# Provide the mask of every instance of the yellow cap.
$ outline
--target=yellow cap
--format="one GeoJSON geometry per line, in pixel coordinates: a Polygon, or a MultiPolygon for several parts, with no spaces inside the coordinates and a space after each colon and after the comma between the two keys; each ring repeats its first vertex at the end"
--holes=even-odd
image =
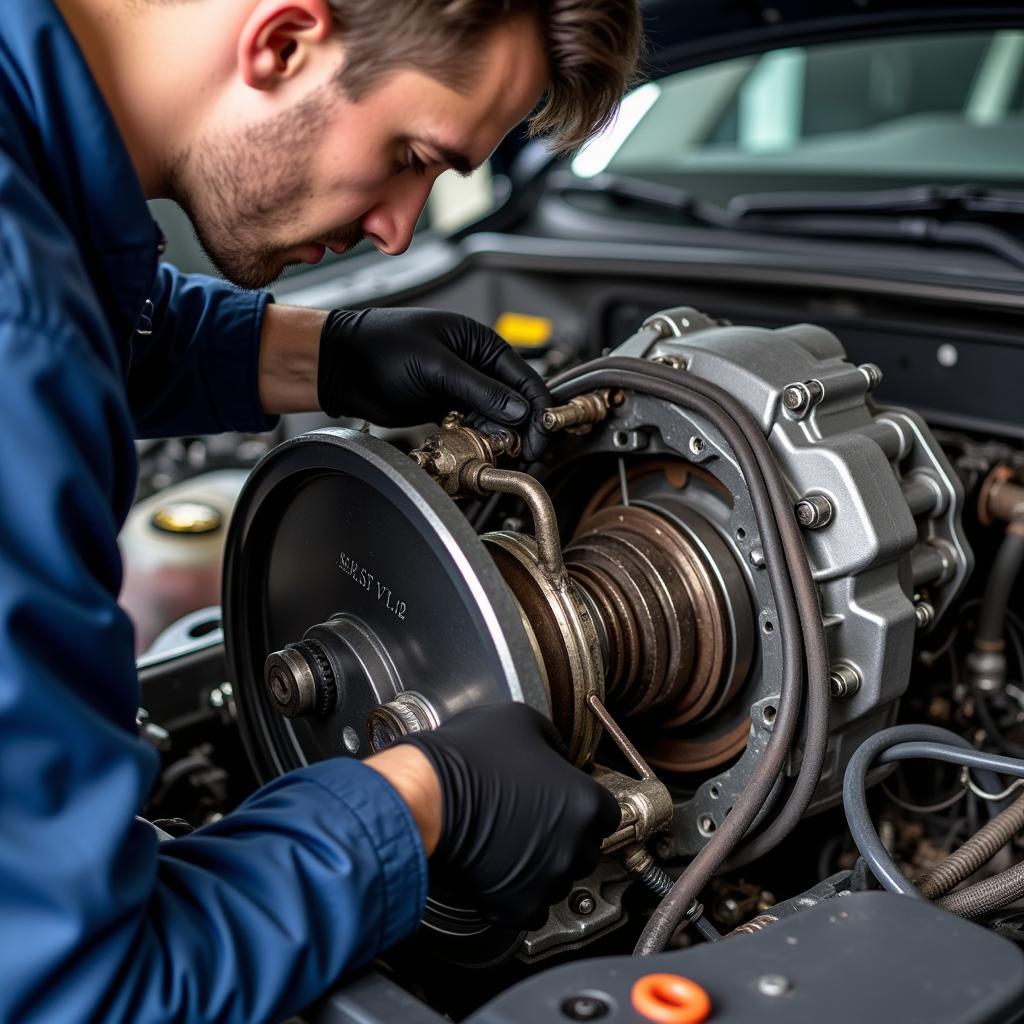
{"type": "Polygon", "coordinates": [[[547,318],[512,312],[504,312],[497,319],[494,330],[510,344],[517,347],[532,348],[542,347],[550,341],[553,334],[553,323],[547,318]]]}
{"type": "Polygon", "coordinates": [[[182,534],[202,534],[215,532],[222,526],[223,518],[219,510],[208,504],[190,501],[181,501],[162,506],[153,514],[152,523],[156,528],[166,532],[182,534]]]}

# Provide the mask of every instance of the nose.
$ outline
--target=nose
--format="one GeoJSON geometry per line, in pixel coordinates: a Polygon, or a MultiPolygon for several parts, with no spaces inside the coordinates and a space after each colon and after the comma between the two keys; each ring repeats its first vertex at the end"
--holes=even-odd
{"type": "Polygon", "coordinates": [[[362,217],[360,224],[365,234],[379,251],[387,255],[398,255],[406,251],[410,244],[419,218],[425,205],[433,183],[433,177],[421,178],[410,173],[398,176],[390,183],[378,202],[362,217]]]}

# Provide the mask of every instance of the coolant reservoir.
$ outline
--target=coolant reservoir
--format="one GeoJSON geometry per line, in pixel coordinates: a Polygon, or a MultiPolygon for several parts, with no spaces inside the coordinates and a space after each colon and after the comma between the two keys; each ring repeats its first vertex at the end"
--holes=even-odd
{"type": "Polygon", "coordinates": [[[227,530],[236,499],[250,471],[246,470],[223,470],[198,476],[172,486],[134,505],[118,539],[124,563],[124,581],[120,600],[136,627],[136,655],[142,654],[165,628],[192,611],[219,604],[222,558],[227,530]]]}

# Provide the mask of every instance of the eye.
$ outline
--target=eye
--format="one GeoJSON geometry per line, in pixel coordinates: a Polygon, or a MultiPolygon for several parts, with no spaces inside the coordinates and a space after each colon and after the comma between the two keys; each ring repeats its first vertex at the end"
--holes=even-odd
{"type": "Polygon", "coordinates": [[[421,176],[426,172],[426,164],[412,149],[408,149],[406,157],[406,167],[412,170],[416,175],[421,176]]]}

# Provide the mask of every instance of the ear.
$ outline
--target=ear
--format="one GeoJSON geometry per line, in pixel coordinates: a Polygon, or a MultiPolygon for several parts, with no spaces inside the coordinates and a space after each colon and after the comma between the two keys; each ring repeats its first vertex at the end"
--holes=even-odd
{"type": "Polygon", "coordinates": [[[260,0],[245,21],[239,38],[237,59],[242,78],[249,87],[261,90],[269,90],[295,75],[307,62],[315,47],[329,39],[334,29],[328,0],[260,0]]]}

